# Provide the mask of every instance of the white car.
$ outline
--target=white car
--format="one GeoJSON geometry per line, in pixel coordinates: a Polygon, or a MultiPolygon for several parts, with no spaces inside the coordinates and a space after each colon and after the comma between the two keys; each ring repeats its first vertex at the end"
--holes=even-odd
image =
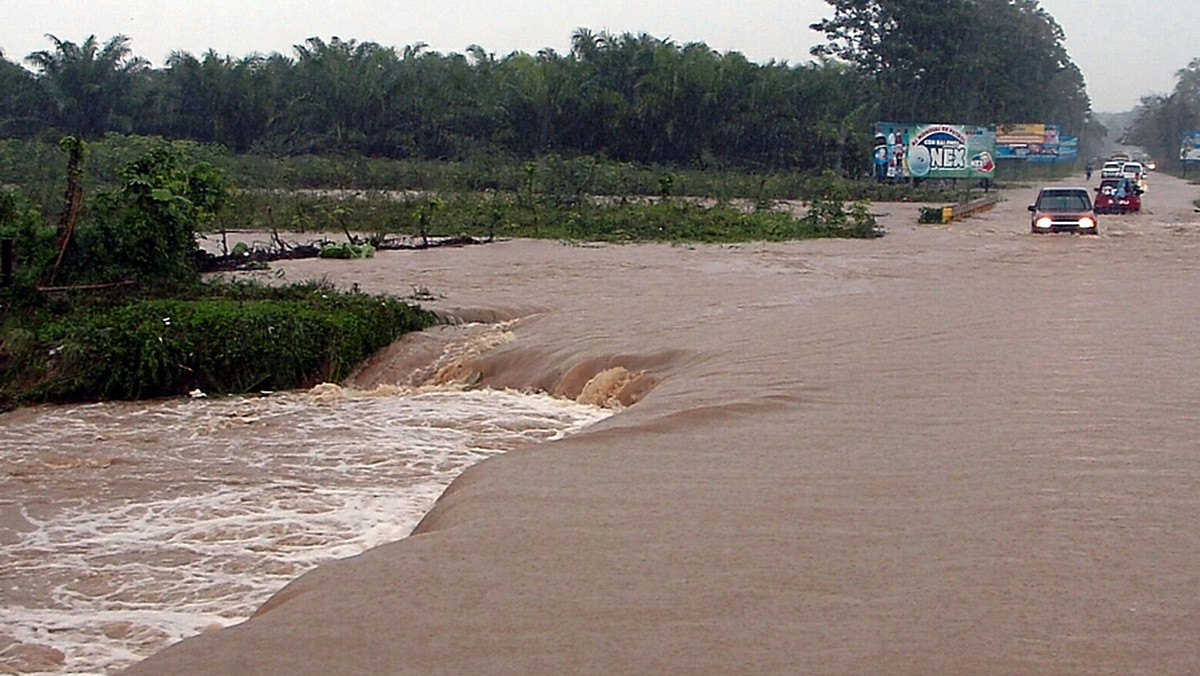
{"type": "Polygon", "coordinates": [[[1101,178],[1121,178],[1123,166],[1126,163],[1119,161],[1106,161],[1101,169],[1101,178]]]}
{"type": "Polygon", "coordinates": [[[1140,162],[1134,161],[1123,163],[1120,175],[1127,178],[1135,184],[1141,193],[1146,192],[1148,186],[1146,178],[1146,170],[1140,162]]]}

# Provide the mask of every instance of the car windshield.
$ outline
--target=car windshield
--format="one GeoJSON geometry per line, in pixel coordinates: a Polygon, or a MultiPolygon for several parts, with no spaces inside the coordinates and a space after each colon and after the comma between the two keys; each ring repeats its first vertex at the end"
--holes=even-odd
{"type": "Polygon", "coordinates": [[[1039,209],[1046,211],[1082,211],[1090,208],[1089,198],[1086,194],[1075,192],[1058,192],[1043,194],[1039,202],[1039,209]]]}

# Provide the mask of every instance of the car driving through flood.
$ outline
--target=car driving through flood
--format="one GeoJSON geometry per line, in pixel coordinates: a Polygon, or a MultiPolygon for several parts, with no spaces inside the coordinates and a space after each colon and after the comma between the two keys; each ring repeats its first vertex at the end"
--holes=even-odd
{"type": "Polygon", "coordinates": [[[1093,234],[1098,233],[1096,216],[1089,192],[1085,187],[1042,187],[1034,204],[1029,205],[1028,209],[1031,213],[1031,232],[1036,233],[1045,233],[1066,231],[1093,234]]]}

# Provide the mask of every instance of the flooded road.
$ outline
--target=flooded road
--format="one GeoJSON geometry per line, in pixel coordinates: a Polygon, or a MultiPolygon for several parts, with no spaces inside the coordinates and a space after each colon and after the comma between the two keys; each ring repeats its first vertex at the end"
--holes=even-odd
{"type": "MultiPolygon", "coordinates": [[[[600,373],[628,374],[637,404],[568,438],[490,457],[462,473],[409,538],[320,566],[287,586],[246,623],[184,641],[129,670],[130,674],[823,674],[1185,674],[1200,668],[1200,220],[1191,205],[1200,188],[1155,175],[1141,215],[1100,217],[1100,236],[1030,235],[1027,211],[1037,188],[1010,190],[992,212],[945,226],[917,225],[917,205],[880,205],[888,235],[874,241],[820,241],[730,246],[606,246],[530,241],[418,252],[385,252],[367,261],[296,261],[278,265],[290,280],[320,277],[373,292],[427,291],[435,300],[422,304],[468,320],[511,320],[512,340],[460,356],[454,372],[473,383],[577,398],[600,373]]],[[[397,345],[359,377],[363,388],[403,379],[430,349],[417,339],[397,345]]]]}

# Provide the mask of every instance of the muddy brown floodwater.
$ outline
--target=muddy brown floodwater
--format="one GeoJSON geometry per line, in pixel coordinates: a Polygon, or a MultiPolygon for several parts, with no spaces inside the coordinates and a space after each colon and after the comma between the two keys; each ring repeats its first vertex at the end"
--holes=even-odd
{"type": "MultiPolygon", "coordinates": [[[[918,226],[916,205],[881,205],[888,236],[874,241],[818,241],[730,246],[588,246],[516,240],[471,248],[385,253],[366,261],[298,261],[278,265],[291,280],[318,276],[373,292],[426,290],[438,298],[427,305],[461,317],[512,320],[513,340],[465,359],[459,367],[484,385],[577,394],[590,376],[616,366],[643,376],[637,404],[575,436],[489,458],[456,480],[411,537],[326,566],[300,577],[242,625],[189,639],[128,670],[130,675],[205,674],[713,674],[1006,674],[1182,674],[1200,671],[1200,224],[1191,204],[1200,188],[1155,175],[1142,215],[1101,217],[1099,236],[1029,235],[1026,210],[1036,188],[1010,190],[994,211],[949,226],[918,226]]],[[[422,353],[419,341],[404,341],[371,368],[366,380],[401,379],[422,353]]]]}

